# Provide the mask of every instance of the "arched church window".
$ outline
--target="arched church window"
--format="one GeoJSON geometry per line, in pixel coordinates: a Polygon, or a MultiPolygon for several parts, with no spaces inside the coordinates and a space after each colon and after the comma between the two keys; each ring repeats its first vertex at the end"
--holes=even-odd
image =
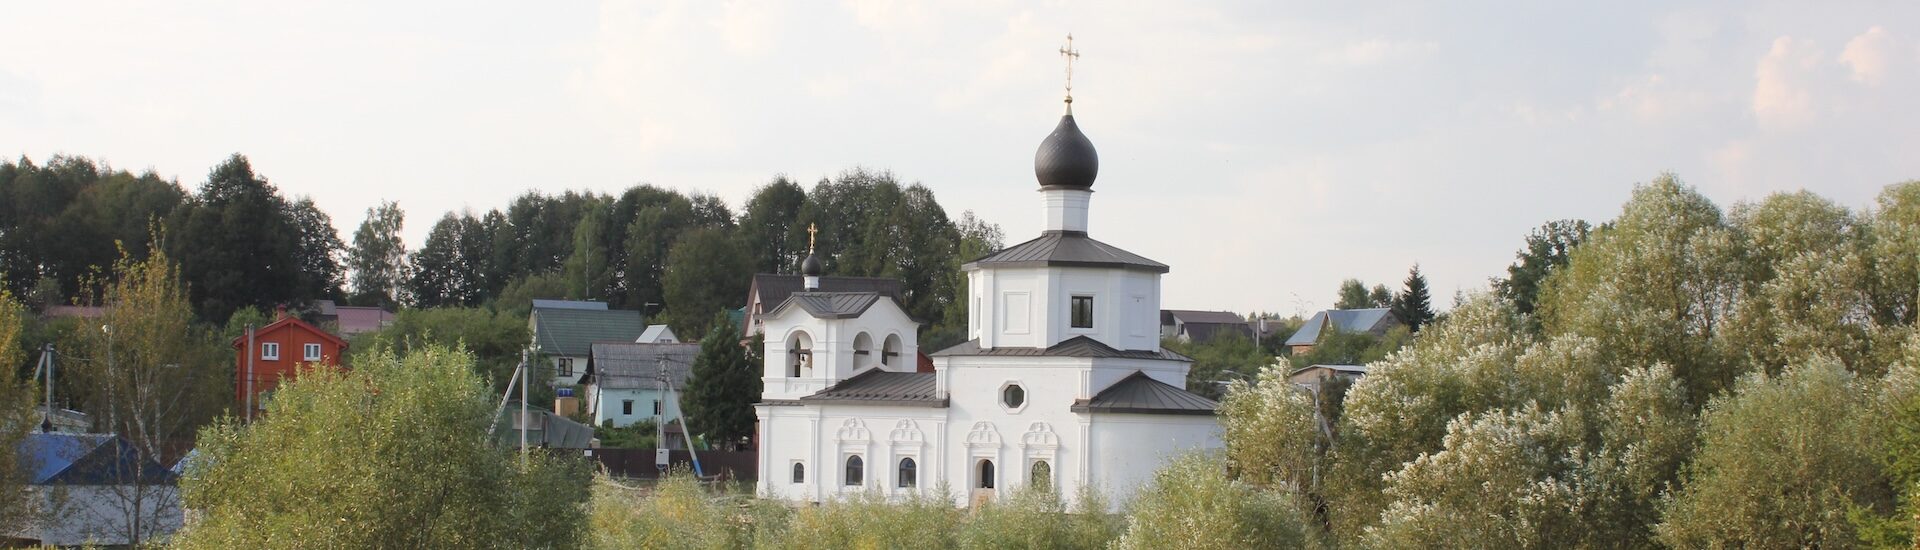
{"type": "Polygon", "coordinates": [[[863,481],[864,467],[862,458],[858,455],[852,455],[847,458],[845,469],[845,486],[858,486],[863,485],[863,481]]]}
{"type": "Polygon", "coordinates": [[[901,365],[900,358],[902,350],[902,345],[900,337],[896,334],[891,334],[885,339],[882,350],[881,363],[886,366],[895,367],[901,365]]]}
{"type": "Polygon", "coordinates": [[[805,482],[805,468],[803,463],[796,462],[792,464],[791,473],[791,482],[797,484],[805,482]]]}
{"type": "Polygon", "coordinates": [[[1043,460],[1034,462],[1031,467],[1030,480],[1031,486],[1037,489],[1047,491],[1051,491],[1051,469],[1049,463],[1043,460]]]}
{"type": "Polygon", "coordinates": [[[976,484],[976,488],[983,489],[990,489],[995,488],[994,473],[994,465],[992,461],[988,459],[981,459],[977,466],[978,479],[976,484]]]}
{"type": "Polygon", "coordinates": [[[867,332],[860,332],[854,339],[853,343],[854,365],[856,370],[865,368],[873,364],[874,347],[872,338],[867,332]]]}
{"type": "Polygon", "coordinates": [[[901,488],[912,488],[917,486],[917,465],[913,458],[908,457],[901,459],[898,469],[897,482],[897,486],[901,488]]]}
{"type": "Polygon", "coordinates": [[[799,377],[811,375],[813,363],[812,340],[807,333],[800,331],[789,337],[788,346],[788,377],[799,377]]]}

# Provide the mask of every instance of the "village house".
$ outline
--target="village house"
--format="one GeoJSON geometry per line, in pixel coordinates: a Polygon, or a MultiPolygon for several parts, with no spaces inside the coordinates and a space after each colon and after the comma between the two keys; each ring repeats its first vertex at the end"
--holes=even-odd
{"type": "Polygon", "coordinates": [[[1160,329],[1162,339],[1172,339],[1184,342],[1205,342],[1223,334],[1232,333],[1239,334],[1251,340],[1255,337],[1252,325],[1238,314],[1232,312],[1183,310],[1160,310],[1160,329]]]}
{"type": "Polygon", "coordinates": [[[532,301],[532,309],[529,315],[529,331],[533,338],[533,343],[551,373],[549,384],[556,386],[579,385],[594,344],[604,342],[630,343],[636,341],[647,328],[639,311],[609,309],[605,302],[536,299],[532,301]]]}
{"type": "Polygon", "coordinates": [[[701,345],[694,343],[623,343],[603,342],[592,345],[581,382],[586,388],[585,406],[593,424],[623,427],[645,420],[660,421],[663,416],[672,416],[678,413],[665,391],[668,384],[677,393],[683,391],[701,345]]]}
{"type": "Polygon", "coordinates": [[[177,482],[178,476],[126,438],[110,434],[42,433],[29,433],[14,450],[24,466],[25,502],[32,512],[43,515],[44,521],[28,521],[12,526],[0,526],[0,546],[120,546],[130,544],[136,537],[144,543],[163,541],[184,524],[177,482]]]}
{"type": "Polygon", "coordinates": [[[1356,381],[1366,375],[1369,367],[1362,365],[1333,365],[1317,364],[1298,369],[1289,374],[1288,381],[1296,385],[1307,388],[1316,392],[1328,381],[1335,379],[1344,379],[1349,382],[1356,381]]]}
{"type": "Polygon", "coordinates": [[[279,318],[274,322],[233,339],[231,346],[236,352],[236,401],[248,419],[264,409],[282,380],[289,380],[298,375],[301,369],[316,365],[338,367],[349,344],[342,338],[288,314],[283,308],[277,314],[279,318]]]}
{"type": "Polygon", "coordinates": [[[1317,313],[1306,321],[1284,344],[1291,354],[1297,355],[1307,353],[1325,337],[1335,332],[1364,333],[1380,336],[1385,334],[1394,327],[1402,324],[1387,308],[1367,308],[1369,309],[1325,310],[1317,313]]]}

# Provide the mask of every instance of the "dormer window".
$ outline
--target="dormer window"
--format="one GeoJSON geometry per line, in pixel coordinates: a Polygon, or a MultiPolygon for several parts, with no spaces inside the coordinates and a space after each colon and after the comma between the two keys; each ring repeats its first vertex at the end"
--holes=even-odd
{"type": "Polygon", "coordinates": [[[1086,295],[1076,295],[1071,297],[1071,328],[1089,329],[1094,328],[1093,297],[1086,295]]]}

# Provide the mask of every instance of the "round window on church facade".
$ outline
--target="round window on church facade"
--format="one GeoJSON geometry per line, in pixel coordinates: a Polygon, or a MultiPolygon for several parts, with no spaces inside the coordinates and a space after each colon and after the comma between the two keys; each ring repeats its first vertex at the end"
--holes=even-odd
{"type": "Polygon", "coordinates": [[[1022,386],[1016,383],[1009,383],[1002,388],[1002,403],[1005,408],[1018,410],[1024,406],[1026,397],[1024,389],[1022,386]]]}

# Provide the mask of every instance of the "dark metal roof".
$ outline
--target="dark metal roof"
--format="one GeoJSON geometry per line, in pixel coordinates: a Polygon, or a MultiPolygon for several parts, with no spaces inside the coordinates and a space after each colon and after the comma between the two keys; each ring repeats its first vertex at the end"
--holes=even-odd
{"type": "Polygon", "coordinates": [[[823,265],[816,255],[810,253],[802,262],[802,276],[819,276],[823,271],[823,265]]]}
{"type": "Polygon", "coordinates": [[[598,310],[571,308],[543,308],[535,307],[531,313],[536,328],[535,341],[543,353],[580,357],[588,355],[593,343],[614,341],[632,342],[642,334],[646,327],[640,312],[631,310],[598,310]]]}
{"type": "MultiPolygon", "coordinates": [[[[897,279],[873,277],[822,276],[820,280],[820,292],[873,292],[891,297],[898,301],[903,301],[903,283],[897,279]]],[[[804,291],[804,282],[802,276],[789,274],[772,274],[763,273],[754,275],[751,292],[757,292],[760,303],[768,307],[762,311],[771,311],[771,306],[785,301],[791,294],[804,291]]]]}
{"type": "Polygon", "coordinates": [[[989,349],[981,349],[978,340],[971,340],[931,354],[935,357],[958,356],[1023,356],[1148,359],[1191,361],[1188,357],[1162,348],[1153,350],[1119,350],[1090,337],[1083,335],[1066,340],[1047,348],[1017,347],[1000,347],[989,349]]]}
{"type": "Polygon", "coordinates": [[[802,292],[792,294],[783,302],[767,311],[777,311],[791,304],[804,310],[815,318],[828,319],[857,318],[880,300],[881,294],[870,292],[802,292]]]}
{"type": "Polygon", "coordinates": [[[1036,177],[1043,189],[1057,188],[1066,189],[1088,189],[1097,177],[1099,162],[1097,152],[1089,139],[1081,132],[1076,123],[1069,104],[1068,112],[1061,118],[1056,127],[1043,141],[1036,151],[1034,165],[1036,177]]]}
{"type": "Polygon", "coordinates": [[[1228,333],[1237,333],[1251,340],[1254,334],[1253,327],[1244,321],[1227,323],[1188,322],[1181,325],[1183,334],[1189,341],[1200,342],[1208,341],[1228,333]]]}
{"type": "Polygon", "coordinates": [[[700,348],[698,343],[594,343],[589,357],[582,384],[595,384],[607,389],[659,389],[658,376],[663,364],[673,387],[683,389],[700,348]]]}
{"type": "Polygon", "coordinates": [[[1245,319],[1237,313],[1225,311],[1179,310],[1162,310],[1162,324],[1171,324],[1176,319],[1183,323],[1244,323],[1245,319]]]}
{"type": "Polygon", "coordinates": [[[153,459],[144,455],[132,441],[110,434],[35,433],[18,442],[18,448],[1,452],[15,452],[24,459],[26,482],[33,485],[80,485],[171,484],[176,476],[153,459]]]}
{"type": "Polygon", "coordinates": [[[825,390],[799,399],[802,403],[813,404],[885,405],[937,407],[947,407],[947,401],[936,395],[936,374],[929,373],[884,371],[876,368],[841,381],[825,390]]]}
{"type": "Polygon", "coordinates": [[[1088,413],[1213,415],[1219,403],[1151,378],[1143,372],[1137,371],[1095,395],[1092,399],[1076,401],[1071,408],[1072,412],[1088,413]]]}
{"type": "Polygon", "coordinates": [[[1070,231],[1047,231],[1035,239],[1015,245],[963,265],[963,269],[969,271],[985,267],[1038,267],[1045,266],[1131,269],[1156,273],[1168,273],[1169,266],[1090,238],[1084,232],[1070,231]]]}

